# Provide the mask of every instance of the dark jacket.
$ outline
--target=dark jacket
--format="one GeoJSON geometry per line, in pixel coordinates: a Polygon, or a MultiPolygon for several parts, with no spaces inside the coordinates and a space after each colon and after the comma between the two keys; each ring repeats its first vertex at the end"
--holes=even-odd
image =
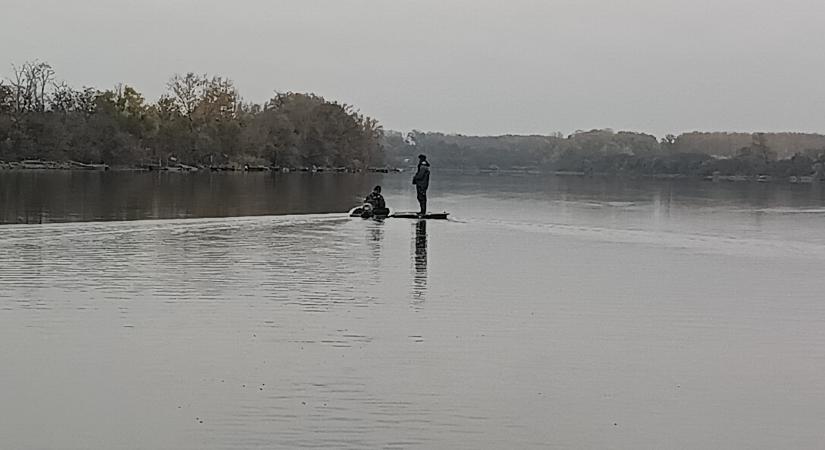
{"type": "Polygon", "coordinates": [[[430,171],[429,167],[430,165],[427,161],[423,161],[418,164],[417,171],[413,178],[412,183],[413,184],[422,189],[426,190],[429,185],[430,171]]]}
{"type": "Polygon", "coordinates": [[[384,197],[380,193],[372,192],[366,197],[364,202],[372,205],[376,209],[386,209],[384,197]]]}

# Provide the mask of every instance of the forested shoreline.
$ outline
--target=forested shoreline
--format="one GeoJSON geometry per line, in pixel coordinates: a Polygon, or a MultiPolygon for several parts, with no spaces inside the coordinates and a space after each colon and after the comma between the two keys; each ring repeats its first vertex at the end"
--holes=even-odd
{"type": "Polygon", "coordinates": [[[566,136],[560,134],[548,135],[465,136],[415,131],[405,134],[387,131],[384,142],[386,158],[389,165],[402,164],[418,153],[428,153],[441,168],[470,169],[489,171],[509,170],[592,174],[655,176],[681,176],[700,177],[723,176],[771,177],[775,178],[792,177],[823,176],[822,166],[825,161],[825,135],[797,133],[754,133],[694,132],[658,139],[650,134],[603,129],[577,132],[566,136]]]}
{"type": "Polygon", "coordinates": [[[193,74],[175,75],[167,82],[167,91],[155,102],[148,101],[132,86],[120,84],[111,89],[75,88],[58,80],[55,70],[47,63],[35,61],[12,67],[12,75],[0,82],[0,161],[42,160],[145,167],[185,164],[192,166],[233,167],[241,165],[299,167],[318,166],[357,169],[382,164],[382,129],[376,120],[359,113],[354,107],[325,99],[317,95],[291,92],[277,93],[264,104],[245,102],[231,80],[223,77],[193,74]]]}
{"type": "Polygon", "coordinates": [[[0,81],[0,168],[25,167],[20,161],[49,161],[52,168],[87,168],[99,165],[148,169],[181,166],[197,168],[333,168],[356,171],[374,167],[410,167],[419,153],[427,153],[438,169],[498,171],[502,170],[655,176],[824,177],[825,135],[800,133],[751,133],[693,132],[659,138],[643,133],[602,129],[575,132],[571,134],[479,136],[416,131],[405,133],[384,130],[377,120],[361,114],[356,108],[309,93],[278,93],[262,104],[244,101],[230,78],[193,74],[175,75],[166,83],[166,92],[153,103],[132,86],[120,84],[111,89],[75,88],[59,81],[55,70],[47,63],[34,61],[12,67],[11,75],[0,81]]]}

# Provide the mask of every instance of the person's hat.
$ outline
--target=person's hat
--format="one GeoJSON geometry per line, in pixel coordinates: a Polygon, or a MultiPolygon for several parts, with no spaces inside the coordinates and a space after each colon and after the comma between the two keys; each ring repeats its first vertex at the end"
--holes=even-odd
{"type": "Polygon", "coordinates": [[[419,160],[426,160],[426,155],[422,154],[419,154],[418,156],[419,160]]]}

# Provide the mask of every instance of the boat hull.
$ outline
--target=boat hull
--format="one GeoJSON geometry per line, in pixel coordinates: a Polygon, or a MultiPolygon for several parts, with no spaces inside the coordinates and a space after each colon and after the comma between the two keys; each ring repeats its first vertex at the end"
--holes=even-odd
{"type": "Polygon", "coordinates": [[[432,212],[428,213],[422,217],[416,212],[405,211],[401,212],[392,212],[388,209],[383,213],[376,214],[359,206],[354,208],[349,211],[349,215],[352,217],[371,218],[375,218],[379,219],[386,218],[415,219],[421,219],[444,220],[448,219],[449,213],[447,212],[434,213],[432,212]]]}
{"type": "Polygon", "coordinates": [[[445,212],[437,213],[429,212],[423,216],[421,216],[416,212],[397,212],[390,215],[389,217],[394,218],[419,219],[423,219],[444,220],[448,219],[449,213],[445,212]]]}

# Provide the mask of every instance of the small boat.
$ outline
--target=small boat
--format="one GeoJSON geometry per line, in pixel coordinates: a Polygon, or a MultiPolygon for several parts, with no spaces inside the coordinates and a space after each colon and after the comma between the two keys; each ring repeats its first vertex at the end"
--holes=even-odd
{"type": "Polygon", "coordinates": [[[390,212],[389,208],[379,209],[375,209],[370,206],[372,205],[364,204],[364,205],[356,207],[350,210],[349,215],[352,217],[370,218],[381,219],[386,218],[390,216],[390,212]]]}
{"type": "Polygon", "coordinates": [[[84,170],[109,171],[109,166],[106,164],[88,164],[76,161],[69,161],[69,163],[72,168],[84,170]]]}
{"type": "Polygon", "coordinates": [[[377,219],[390,218],[417,219],[423,219],[444,220],[448,219],[449,213],[445,212],[437,213],[429,212],[422,217],[416,212],[411,212],[407,211],[401,212],[393,212],[388,209],[381,211],[377,214],[370,209],[363,206],[353,208],[349,212],[350,217],[373,218],[377,219]]]}
{"type": "Polygon", "coordinates": [[[175,165],[170,165],[162,167],[161,170],[169,172],[174,172],[185,173],[196,172],[199,170],[198,167],[188,165],[180,163],[175,165]]]}
{"type": "Polygon", "coordinates": [[[479,169],[480,173],[494,174],[498,173],[500,171],[500,167],[496,165],[490,165],[485,168],[479,169]]]}
{"type": "Polygon", "coordinates": [[[39,160],[23,160],[20,164],[21,167],[25,169],[47,169],[49,168],[47,163],[43,161],[39,160]]]}
{"type": "Polygon", "coordinates": [[[424,215],[425,216],[420,216],[418,212],[396,212],[388,216],[394,218],[420,219],[431,219],[444,220],[448,219],[449,212],[443,212],[439,213],[429,212],[424,215]]]}
{"type": "Polygon", "coordinates": [[[259,172],[268,171],[271,169],[267,166],[245,165],[244,167],[244,171],[249,172],[259,172]]]}

